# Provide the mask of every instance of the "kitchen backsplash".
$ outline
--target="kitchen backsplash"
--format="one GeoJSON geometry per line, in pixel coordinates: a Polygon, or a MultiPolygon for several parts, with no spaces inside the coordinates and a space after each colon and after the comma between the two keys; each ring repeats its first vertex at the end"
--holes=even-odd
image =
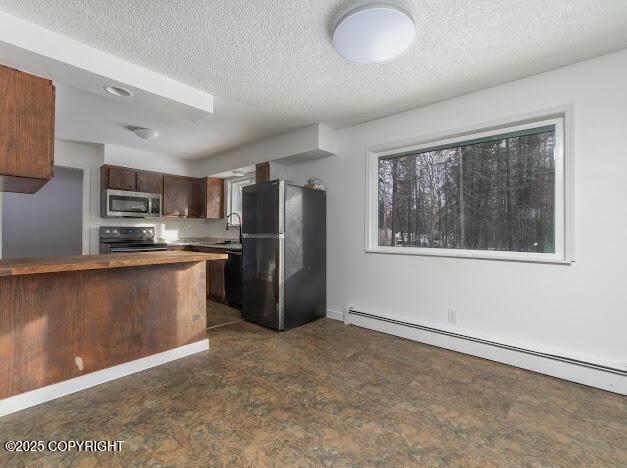
{"type": "Polygon", "coordinates": [[[225,220],[209,220],[161,219],[154,224],[157,237],[174,240],[180,238],[238,238],[239,232],[236,228],[225,229],[225,220]]]}

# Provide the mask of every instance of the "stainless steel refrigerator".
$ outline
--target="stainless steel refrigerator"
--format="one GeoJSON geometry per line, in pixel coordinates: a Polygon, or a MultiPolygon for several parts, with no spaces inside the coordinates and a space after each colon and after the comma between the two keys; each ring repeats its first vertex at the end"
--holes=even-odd
{"type": "Polygon", "coordinates": [[[294,185],[282,180],[275,180],[244,187],[242,191],[242,227],[243,279],[242,314],[245,319],[276,330],[287,330],[326,316],[326,192],[294,185]]]}

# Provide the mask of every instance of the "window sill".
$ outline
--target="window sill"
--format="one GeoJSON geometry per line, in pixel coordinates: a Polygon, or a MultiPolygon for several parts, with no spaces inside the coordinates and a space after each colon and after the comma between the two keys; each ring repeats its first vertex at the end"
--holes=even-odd
{"type": "Polygon", "coordinates": [[[483,252],[471,251],[457,251],[450,249],[430,249],[410,247],[375,247],[375,248],[365,248],[365,253],[403,255],[411,255],[435,257],[472,259],[481,260],[504,261],[511,261],[529,263],[536,263],[553,264],[570,265],[575,260],[566,260],[550,254],[532,254],[512,252],[488,251],[483,252]]]}

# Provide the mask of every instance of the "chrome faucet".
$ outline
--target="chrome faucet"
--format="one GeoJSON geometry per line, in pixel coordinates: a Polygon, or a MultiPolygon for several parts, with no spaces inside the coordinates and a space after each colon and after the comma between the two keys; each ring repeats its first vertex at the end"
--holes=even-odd
{"type": "Polygon", "coordinates": [[[236,212],[230,212],[226,217],[226,225],[225,229],[228,231],[230,226],[233,227],[237,228],[239,231],[239,243],[242,244],[242,235],[241,230],[242,220],[240,215],[236,212]],[[237,216],[239,220],[239,226],[234,225],[229,223],[230,216],[234,216],[233,215],[237,216]]]}

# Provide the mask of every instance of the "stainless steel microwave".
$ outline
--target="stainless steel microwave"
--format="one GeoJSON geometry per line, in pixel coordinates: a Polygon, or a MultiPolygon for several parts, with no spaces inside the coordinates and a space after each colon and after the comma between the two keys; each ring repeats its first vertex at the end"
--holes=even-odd
{"type": "Polygon", "coordinates": [[[157,217],[161,217],[161,194],[148,193],[125,191],[108,189],[102,191],[101,198],[101,217],[150,218],[157,217]]]}

